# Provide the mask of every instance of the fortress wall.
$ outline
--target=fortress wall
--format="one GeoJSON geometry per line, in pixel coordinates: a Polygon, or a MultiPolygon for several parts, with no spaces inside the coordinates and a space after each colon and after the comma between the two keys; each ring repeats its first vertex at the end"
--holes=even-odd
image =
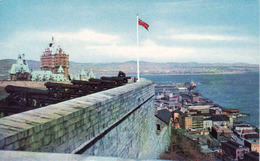
{"type": "Polygon", "coordinates": [[[112,156],[126,158],[157,158],[161,152],[165,150],[169,142],[164,140],[170,136],[168,132],[163,132],[161,137],[156,135],[156,127],[154,113],[154,89],[153,82],[143,79],[140,82],[134,83],[97,93],[70,100],[56,104],[2,118],[0,120],[0,149],[9,150],[16,150],[40,152],[74,153],[78,154],[101,156],[112,156]]]}

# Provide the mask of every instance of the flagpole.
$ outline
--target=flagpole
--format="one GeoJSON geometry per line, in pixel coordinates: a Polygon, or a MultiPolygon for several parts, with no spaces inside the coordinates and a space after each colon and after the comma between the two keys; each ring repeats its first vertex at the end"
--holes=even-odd
{"type": "Polygon", "coordinates": [[[140,79],[139,72],[139,41],[138,28],[139,24],[138,23],[139,18],[138,17],[138,13],[137,15],[137,81],[138,83],[140,79]]]}

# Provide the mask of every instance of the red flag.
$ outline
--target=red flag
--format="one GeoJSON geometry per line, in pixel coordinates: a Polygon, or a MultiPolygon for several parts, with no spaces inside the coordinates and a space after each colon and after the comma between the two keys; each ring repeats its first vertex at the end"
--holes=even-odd
{"type": "Polygon", "coordinates": [[[146,31],[150,31],[148,29],[149,25],[141,20],[139,18],[138,20],[138,24],[142,26],[146,29],[148,30],[146,31]]]}

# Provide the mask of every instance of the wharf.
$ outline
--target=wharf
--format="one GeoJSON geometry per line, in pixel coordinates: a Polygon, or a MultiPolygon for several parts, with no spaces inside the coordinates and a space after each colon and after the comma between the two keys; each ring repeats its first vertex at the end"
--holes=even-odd
{"type": "Polygon", "coordinates": [[[161,85],[155,84],[155,88],[159,88],[158,89],[160,88],[165,89],[163,88],[168,89],[175,89],[176,87],[177,86],[169,85],[161,85]]]}

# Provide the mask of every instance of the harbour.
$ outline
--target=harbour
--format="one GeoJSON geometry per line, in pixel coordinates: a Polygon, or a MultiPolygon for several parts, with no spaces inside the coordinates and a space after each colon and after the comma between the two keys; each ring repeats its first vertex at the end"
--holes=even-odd
{"type": "Polygon", "coordinates": [[[216,104],[226,108],[231,108],[238,109],[241,113],[245,113],[250,114],[250,117],[245,117],[237,119],[240,121],[245,121],[257,127],[259,126],[259,72],[253,73],[236,74],[204,75],[167,75],[163,76],[159,75],[144,75],[143,77],[151,80],[158,84],[162,85],[171,84],[174,82],[182,84],[183,80],[188,81],[192,81],[196,82],[197,86],[196,91],[200,93],[205,97],[208,98],[216,104]]]}
{"type": "Polygon", "coordinates": [[[249,154],[250,150],[252,153],[259,152],[259,127],[257,127],[244,121],[237,120],[243,117],[250,117],[250,114],[242,113],[237,109],[231,108],[225,108],[215,103],[196,91],[198,89],[191,89],[188,91],[183,91],[184,86],[178,88],[174,88],[173,85],[156,85],[155,88],[156,93],[155,102],[157,113],[164,110],[173,114],[172,123],[173,129],[178,130],[179,135],[183,135],[192,142],[193,142],[195,147],[201,150],[199,154],[194,153],[194,157],[201,157],[201,153],[205,158],[205,155],[210,159],[218,160],[218,158],[224,160],[229,160],[231,156],[230,156],[229,152],[233,153],[232,150],[244,149],[243,156],[234,156],[240,158],[240,159],[249,154]]]}

